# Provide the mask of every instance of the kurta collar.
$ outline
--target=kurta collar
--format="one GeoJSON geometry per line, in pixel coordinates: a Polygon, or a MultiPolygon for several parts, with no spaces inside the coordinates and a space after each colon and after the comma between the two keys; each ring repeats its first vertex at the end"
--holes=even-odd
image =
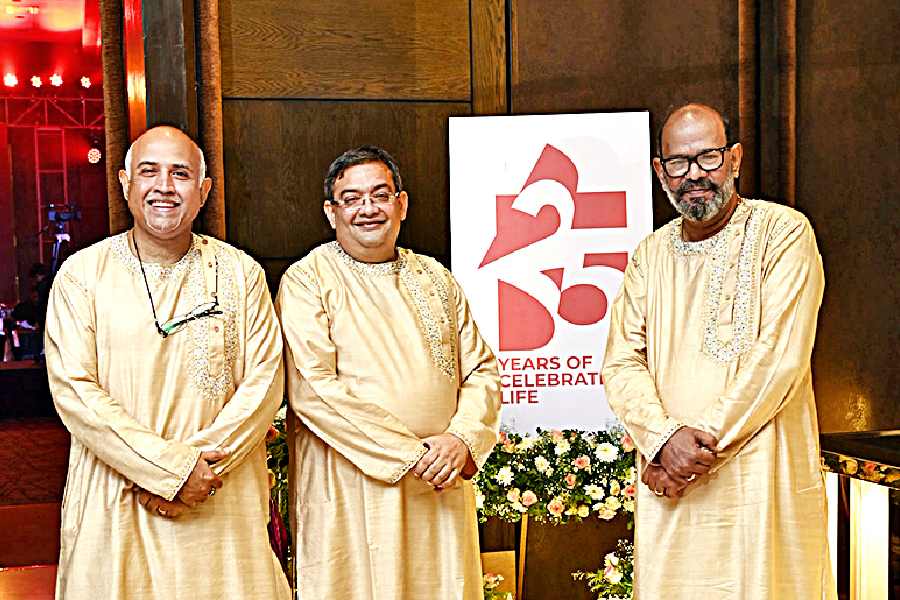
{"type": "Polygon", "coordinates": [[[670,235],[674,250],[681,255],[687,255],[708,254],[725,242],[729,237],[731,228],[744,222],[752,211],[745,201],[741,198],[727,225],[714,235],[704,240],[692,242],[683,240],[682,231],[683,216],[671,222],[670,235]]]}
{"type": "Polygon", "coordinates": [[[395,260],[381,263],[366,263],[355,259],[344,251],[340,244],[335,240],[324,245],[345,263],[355,271],[361,274],[371,276],[378,276],[389,275],[399,273],[406,264],[407,260],[405,254],[405,250],[401,248],[397,248],[397,257],[395,260]]]}

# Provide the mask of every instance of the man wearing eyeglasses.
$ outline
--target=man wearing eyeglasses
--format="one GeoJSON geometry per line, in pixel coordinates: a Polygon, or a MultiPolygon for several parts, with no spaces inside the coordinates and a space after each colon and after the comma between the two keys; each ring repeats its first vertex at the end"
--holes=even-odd
{"type": "Polygon", "coordinates": [[[147,599],[291,598],[287,581],[268,543],[267,528],[269,495],[264,436],[283,397],[281,334],[261,268],[245,254],[213,238],[191,233],[192,225],[211,188],[201,149],[179,129],[156,126],[139,137],[129,151],[119,177],[135,226],[75,254],[62,265],[51,292],[46,325],[46,354],[50,385],[59,415],[73,436],[62,513],[61,545],[56,595],[67,600],[110,598],[147,599]]]}
{"type": "Polygon", "coordinates": [[[626,270],[624,284],[613,306],[603,376],[610,405],[634,439],[641,455],[642,484],[638,494],[635,539],[635,598],[751,600],[835,599],[827,548],[824,482],[820,469],[816,412],[809,364],[823,288],[823,270],[813,231],[805,216],[783,205],[741,198],[735,189],[742,158],[742,146],[728,137],[722,115],[706,105],[690,104],[673,111],[663,122],[653,167],[666,194],[681,216],[641,241],[626,270]]]}
{"type": "Polygon", "coordinates": [[[292,442],[294,524],[298,588],[301,599],[351,598],[355,600],[482,599],[482,586],[474,492],[469,480],[486,460],[498,437],[499,379],[494,356],[479,334],[462,291],[451,274],[435,260],[395,246],[409,203],[395,160],[381,148],[366,146],[345,152],[332,163],[325,180],[325,211],[337,240],[318,247],[284,273],[276,304],[285,334],[289,398],[295,421],[292,442]]]}

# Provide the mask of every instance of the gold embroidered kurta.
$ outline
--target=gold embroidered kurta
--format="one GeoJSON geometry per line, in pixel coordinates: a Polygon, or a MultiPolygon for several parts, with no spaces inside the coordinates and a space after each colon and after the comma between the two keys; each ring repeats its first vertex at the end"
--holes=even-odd
{"type": "Polygon", "coordinates": [[[642,240],[626,269],[624,284],[614,304],[603,372],[609,404],[628,430],[642,455],[650,460],[681,424],[703,429],[717,437],[719,455],[711,473],[696,481],[679,500],[655,496],[645,485],[639,485],[635,538],[635,600],[681,599],[770,600],[835,598],[826,540],[826,509],[810,363],[817,316],[823,292],[823,272],[814,234],[805,216],[787,207],[762,201],[742,200],[725,229],[701,242],[684,242],[679,218],[642,240]]]}
{"type": "Polygon", "coordinates": [[[290,599],[288,583],[269,545],[267,531],[269,494],[264,437],[283,396],[282,340],[262,269],[243,253],[213,238],[194,236],[190,251],[175,265],[144,264],[160,323],[212,300],[215,292],[223,314],[193,321],[163,340],[156,330],[144,280],[123,233],[100,242],[71,256],[58,272],[50,297],[46,326],[46,353],[51,391],[61,419],[73,436],[62,510],[61,545],[56,595],[64,600],[189,598],[193,600],[231,598],[290,599]],[[215,496],[174,520],[150,513],[138,503],[136,486],[172,500],[191,472],[201,452],[219,449],[229,456],[212,467],[225,481],[215,496]]]}
{"type": "Polygon", "coordinates": [[[295,417],[291,450],[297,581],[300,599],[351,598],[355,600],[482,599],[482,588],[475,503],[472,485],[465,480],[439,494],[408,472],[425,453],[421,439],[448,431],[464,441],[478,467],[482,467],[498,437],[500,390],[496,360],[478,332],[463,293],[450,273],[434,260],[400,248],[394,262],[375,264],[358,263],[333,242],[319,247],[288,269],[282,280],[276,304],[283,325],[289,398],[295,417]]]}

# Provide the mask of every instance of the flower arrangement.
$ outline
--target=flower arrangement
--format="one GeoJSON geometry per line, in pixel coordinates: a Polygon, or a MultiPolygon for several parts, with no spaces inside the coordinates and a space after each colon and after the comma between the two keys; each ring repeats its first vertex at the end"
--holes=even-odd
{"type": "Polygon", "coordinates": [[[483,580],[484,600],[513,600],[513,594],[510,592],[501,592],[496,590],[496,589],[504,579],[503,575],[491,573],[485,573],[483,576],[483,580]]]}
{"type": "Polygon", "coordinates": [[[476,502],[482,522],[491,515],[509,522],[517,522],[525,515],[537,521],[558,524],[566,523],[571,519],[582,520],[593,513],[608,521],[621,512],[634,513],[636,469],[633,441],[622,429],[614,428],[606,431],[588,432],[576,430],[537,430],[537,435],[533,436],[502,432],[500,442],[492,453],[484,467],[474,479],[476,502]]]}
{"type": "Polygon", "coordinates": [[[289,457],[286,433],[286,406],[283,405],[277,414],[274,423],[270,425],[265,438],[270,492],[269,509],[270,517],[268,528],[270,543],[284,570],[290,578],[292,557],[289,527],[289,490],[288,479],[289,457]]]}
{"type": "Polygon", "coordinates": [[[597,600],[633,600],[633,545],[626,540],[620,540],[615,551],[607,554],[604,559],[604,568],[595,572],[579,572],[572,573],[573,580],[586,582],[591,592],[598,593],[597,600]]]}

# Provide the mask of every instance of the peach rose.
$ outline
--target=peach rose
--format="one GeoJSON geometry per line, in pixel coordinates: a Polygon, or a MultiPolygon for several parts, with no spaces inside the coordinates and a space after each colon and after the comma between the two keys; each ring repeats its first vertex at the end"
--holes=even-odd
{"type": "Polygon", "coordinates": [[[530,490],[526,490],[521,496],[521,502],[526,508],[536,503],[538,499],[535,493],[530,490]]]}

